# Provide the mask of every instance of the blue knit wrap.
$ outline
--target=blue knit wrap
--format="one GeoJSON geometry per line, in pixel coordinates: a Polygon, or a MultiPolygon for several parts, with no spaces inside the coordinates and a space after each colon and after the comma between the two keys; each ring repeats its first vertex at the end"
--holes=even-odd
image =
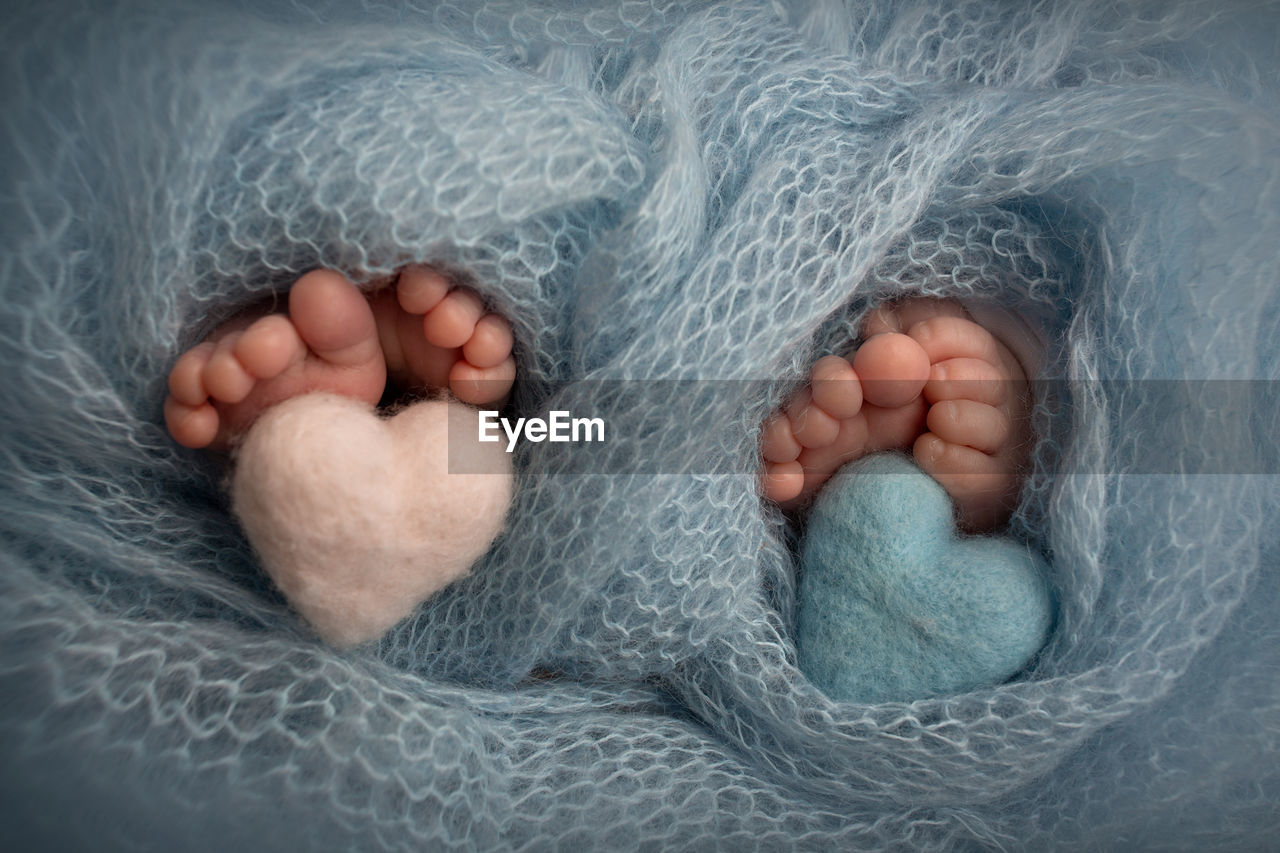
{"type": "Polygon", "coordinates": [[[0,35],[0,556],[0,754],[5,755],[0,842],[107,849],[677,849],[1257,848],[1274,842],[1280,782],[1280,580],[1276,531],[1280,233],[1279,17],[1270,6],[1183,2],[581,2],[80,2],[10,3],[0,35]],[[569,452],[525,445],[509,528],[469,578],[435,597],[375,647],[342,654],[316,642],[267,583],[227,508],[218,465],[169,441],[160,414],[172,361],[220,320],[321,266],[370,282],[410,261],[434,262],[469,282],[514,325],[520,375],[512,412],[591,411],[619,429],[584,476],[569,452]],[[1042,321],[1054,341],[1038,397],[1035,466],[1011,533],[1047,556],[1057,618],[1047,647],[1014,682],[907,703],[832,703],[796,669],[794,534],[757,492],[759,424],[802,382],[814,358],[849,345],[869,305],[905,292],[993,297],[1042,321]],[[645,382],[646,417],[598,388],[616,380],[645,382]]]}

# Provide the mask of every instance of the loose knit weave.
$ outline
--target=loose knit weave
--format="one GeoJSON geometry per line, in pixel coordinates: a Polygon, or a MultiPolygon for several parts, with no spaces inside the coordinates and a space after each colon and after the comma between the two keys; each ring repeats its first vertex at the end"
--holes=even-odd
{"type": "Polygon", "coordinates": [[[13,849],[662,849],[1256,849],[1274,843],[1280,790],[1280,534],[1276,534],[1280,231],[1280,15],[1273,3],[1169,2],[579,2],[57,2],[6,4],[0,71],[0,753],[4,758],[0,845],[13,849]],[[573,474],[572,452],[535,444],[519,449],[509,525],[480,563],[373,646],[341,653],[317,641],[268,584],[230,513],[217,461],[173,445],[161,424],[166,374],[177,355],[229,315],[320,266],[370,281],[412,261],[435,262],[475,288],[513,323],[520,376],[510,411],[592,410],[614,429],[592,475],[573,474]],[[1035,416],[1040,444],[1012,534],[1047,556],[1056,615],[1048,645],[1011,683],[904,704],[833,704],[796,669],[794,534],[757,492],[759,426],[820,356],[849,345],[869,305],[905,292],[991,298],[1043,321],[1053,343],[1035,416]],[[748,384],[648,383],[644,417],[585,380],[761,380],[748,384]]]}

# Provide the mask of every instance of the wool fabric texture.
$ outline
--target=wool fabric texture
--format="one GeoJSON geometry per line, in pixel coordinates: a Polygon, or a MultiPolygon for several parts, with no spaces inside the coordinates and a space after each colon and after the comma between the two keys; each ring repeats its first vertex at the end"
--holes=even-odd
{"type": "Polygon", "coordinates": [[[1037,554],[1004,536],[957,537],[953,506],[941,486],[904,455],[874,454],[844,466],[826,484],[810,510],[801,550],[796,633],[799,669],[832,699],[869,703],[910,700],[969,691],[1005,681],[1024,667],[1046,639],[1052,619],[1052,606],[1046,584],[1047,568],[1037,554]]]}
{"type": "Polygon", "coordinates": [[[0,754],[6,755],[0,842],[17,849],[879,849],[1257,849],[1273,843],[1280,782],[1280,595],[1275,379],[1280,378],[1279,17],[1268,3],[795,0],[749,3],[324,0],[54,0],[8,4],[0,39],[0,465],[0,754]],[[177,356],[226,318],[323,266],[372,282],[413,261],[441,265],[512,321],[519,374],[510,415],[590,410],[613,430],[586,473],[560,445],[520,445],[508,528],[467,576],[442,590],[370,648],[343,652],[318,641],[275,590],[230,510],[217,460],[176,447],[161,425],[167,373],[177,356]],[[1009,534],[1047,556],[1057,623],[1039,656],[1011,682],[910,702],[832,702],[796,668],[794,534],[758,491],[760,426],[824,354],[848,347],[871,304],[906,292],[981,298],[1046,319],[1051,346],[1037,394],[1035,463],[1009,534]],[[644,418],[599,382],[645,382],[644,418]]]}

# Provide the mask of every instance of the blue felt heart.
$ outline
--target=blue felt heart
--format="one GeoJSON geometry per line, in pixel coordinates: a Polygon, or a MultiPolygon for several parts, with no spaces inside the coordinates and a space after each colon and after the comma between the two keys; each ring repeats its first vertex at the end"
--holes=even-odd
{"type": "Polygon", "coordinates": [[[961,692],[1005,681],[1025,666],[1045,641],[1053,617],[1043,558],[1008,537],[957,537],[951,501],[941,486],[901,454],[874,454],[842,467],[826,484],[812,508],[804,538],[798,595],[797,642],[801,670],[832,699],[864,702],[903,701],[961,692]]]}

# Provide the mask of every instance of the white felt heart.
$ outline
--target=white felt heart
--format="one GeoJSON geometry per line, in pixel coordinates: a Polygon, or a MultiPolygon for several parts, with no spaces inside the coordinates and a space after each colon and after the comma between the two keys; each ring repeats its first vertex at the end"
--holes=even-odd
{"type": "Polygon", "coordinates": [[[327,640],[342,647],[375,639],[435,592],[465,575],[502,529],[513,490],[511,463],[501,444],[478,443],[476,411],[456,401],[434,400],[415,403],[389,418],[379,417],[371,405],[330,393],[314,393],[293,398],[268,410],[253,424],[238,451],[231,483],[232,507],[265,568],[292,605],[327,640]]]}

